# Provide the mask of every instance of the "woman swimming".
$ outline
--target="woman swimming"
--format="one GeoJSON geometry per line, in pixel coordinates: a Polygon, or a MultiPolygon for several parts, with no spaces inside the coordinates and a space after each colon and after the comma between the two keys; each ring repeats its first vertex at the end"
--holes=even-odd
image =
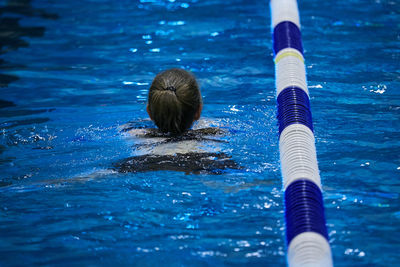
{"type": "Polygon", "coordinates": [[[124,128],[123,132],[128,132],[133,136],[138,138],[136,148],[136,155],[118,162],[113,166],[120,172],[135,172],[161,170],[183,171],[187,173],[220,173],[226,168],[235,169],[240,168],[230,157],[217,148],[216,143],[226,142],[210,137],[224,134],[221,129],[210,127],[191,130],[192,124],[200,118],[203,106],[202,98],[198,84],[193,74],[181,69],[173,68],[160,73],[155,77],[151,85],[148,96],[148,103],[146,108],[150,118],[159,129],[138,129],[134,126],[124,128]]]}

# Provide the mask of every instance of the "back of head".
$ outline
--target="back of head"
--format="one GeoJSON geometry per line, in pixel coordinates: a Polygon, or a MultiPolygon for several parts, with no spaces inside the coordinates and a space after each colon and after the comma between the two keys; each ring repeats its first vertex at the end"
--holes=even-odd
{"type": "Polygon", "coordinates": [[[189,129],[196,118],[196,114],[199,110],[202,102],[199,87],[195,78],[192,74],[182,69],[173,68],[160,73],[155,77],[149,90],[148,103],[148,110],[150,116],[160,130],[165,133],[180,134],[189,129]]]}

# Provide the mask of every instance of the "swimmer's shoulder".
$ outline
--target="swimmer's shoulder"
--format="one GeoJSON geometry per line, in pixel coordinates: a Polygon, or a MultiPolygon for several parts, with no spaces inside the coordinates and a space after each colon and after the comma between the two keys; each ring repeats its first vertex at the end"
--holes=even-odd
{"type": "Polygon", "coordinates": [[[163,133],[156,128],[154,128],[154,123],[150,120],[146,119],[137,121],[128,122],[118,127],[120,133],[127,138],[133,138],[136,143],[156,144],[167,143],[180,143],[190,141],[195,141],[200,142],[204,141],[225,142],[223,136],[229,135],[229,131],[225,129],[219,122],[213,119],[202,118],[194,123],[193,127],[180,135],[176,136],[167,133],[163,133]]]}
{"type": "Polygon", "coordinates": [[[135,121],[126,123],[117,127],[118,131],[127,137],[136,137],[140,138],[153,137],[164,137],[166,136],[157,130],[159,129],[153,128],[151,126],[151,120],[142,120],[138,121],[135,121]]]}
{"type": "Polygon", "coordinates": [[[151,139],[164,140],[179,141],[195,139],[200,139],[208,137],[216,137],[225,135],[226,131],[222,129],[215,127],[206,127],[208,128],[193,129],[189,130],[178,136],[167,134],[161,132],[157,129],[153,128],[143,129],[131,129],[125,132],[129,137],[133,137],[143,139],[151,139]]]}
{"type": "Polygon", "coordinates": [[[178,139],[183,138],[181,139],[195,138],[193,139],[209,136],[222,136],[228,132],[218,127],[210,126],[205,123],[197,124],[196,126],[180,135],[181,136],[174,136],[167,133],[163,133],[156,128],[147,127],[145,128],[139,126],[134,123],[127,123],[118,127],[118,130],[122,133],[126,134],[127,136],[141,138],[157,138],[178,139]]]}
{"type": "Polygon", "coordinates": [[[226,131],[220,128],[216,127],[206,127],[208,128],[203,128],[195,129],[191,130],[191,133],[198,135],[211,136],[219,135],[223,135],[226,134],[226,131]]]}

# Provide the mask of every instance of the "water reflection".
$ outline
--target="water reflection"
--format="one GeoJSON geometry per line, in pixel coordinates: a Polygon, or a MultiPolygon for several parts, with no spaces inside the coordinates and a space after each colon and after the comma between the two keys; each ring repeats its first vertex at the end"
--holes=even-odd
{"type": "MultiPolygon", "coordinates": [[[[20,48],[29,46],[29,38],[35,38],[42,37],[45,32],[45,27],[41,26],[30,27],[21,25],[20,20],[26,17],[39,17],[45,19],[57,19],[58,15],[47,12],[43,9],[32,8],[31,0],[10,0],[5,2],[5,5],[0,6],[0,55],[2,56],[10,52],[20,48]]],[[[18,126],[27,126],[47,122],[48,118],[38,117],[40,118],[33,118],[2,121],[0,124],[1,135],[3,136],[0,146],[0,154],[3,154],[9,146],[28,143],[30,137],[33,141],[31,142],[38,142],[35,138],[35,128],[31,129],[23,129],[18,126]],[[28,139],[24,138],[29,135],[28,139]]],[[[27,116],[52,111],[45,109],[35,110],[14,108],[16,104],[6,99],[0,99],[0,118],[16,117],[21,116],[27,116]]],[[[17,81],[20,77],[10,74],[0,73],[0,88],[8,87],[10,83],[17,81]]],[[[19,63],[9,62],[0,58],[0,69],[6,72],[17,68],[22,69],[27,67],[19,63]]],[[[12,162],[15,159],[11,157],[0,158],[0,165],[12,162]]],[[[0,186],[9,185],[10,181],[4,179],[0,181],[0,186]]],[[[23,176],[13,177],[14,179],[19,180],[27,177],[24,174],[23,176]]]]}
{"type": "MultiPolygon", "coordinates": [[[[22,47],[28,47],[29,43],[25,37],[42,37],[45,31],[45,27],[30,27],[20,25],[21,15],[24,16],[40,17],[46,19],[57,19],[59,15],[48,13],[42,9],[36,9],[31,6],[31,0],[9,0],[4,7],[0,7],[0,55],[2,55],[22,47]]],[[[13,82],[19,79],[19,77],[15,75],[5,74],[0,74],[0,87],[7,87],[9,83],[13,82]]],[[[7,71],[16,66],[14,63],[11,63],[4,60],[0,60],[0,69],[7,71]]],[[[18,67],[22,67],[19,63],[18,67]]]]}
{"type": "Polygon", "coordinates": [[[40,9],[34,8],[31,5],[31,0],[9,0],[7,1],[6,2],[6,6],[0,8],[0,15],[4,13],[9,13],[20,14],[26,16],[32,16],[41,17],[45,19],[57,19],[58,15],[57,14],[47,13],[44,9],[40,9]]]}
{"type": "Polygon", "coordinates": [[[0,110],[1,108],[12,107],[16,105],[14,103],[10,101],[2,100],[0,98],[0,110]]]}

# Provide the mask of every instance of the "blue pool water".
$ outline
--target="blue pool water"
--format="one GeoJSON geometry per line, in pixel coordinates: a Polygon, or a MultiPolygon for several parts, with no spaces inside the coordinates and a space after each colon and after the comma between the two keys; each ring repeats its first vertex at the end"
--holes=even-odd
{"type": "MultiPolygon", "coordinates": [[[[151,0],[131,1],[81,0],[77,1],[25,0],[1,1],[0,6],[1,75],[0,102],[0,266],[47,265],[226,266],[260,265],[267,266],[282,266],[286,265],[282,189],[280,171],[269,6],[268,1],[242,0],[151,0]],[[216,146],[244,168],[237,170],[226,170],[219,174],[188,174],[171,171],[120,173],[111,171],[113,164],[135,154],[135,141],[119,129],[128,122],[143,128],[149,124],[145,108],[148,87],[156,73],[169,67],[180,67],[191,71],[198,77],[204,99],[203,122],[227,131],[216,146]]],[[[400,195],[400,3],[394,0],[318,1],[304,0],[299,3],[317,150],[323,186],[329,237],[336,266],[394,266],[399,264],[400,195]]]]}

